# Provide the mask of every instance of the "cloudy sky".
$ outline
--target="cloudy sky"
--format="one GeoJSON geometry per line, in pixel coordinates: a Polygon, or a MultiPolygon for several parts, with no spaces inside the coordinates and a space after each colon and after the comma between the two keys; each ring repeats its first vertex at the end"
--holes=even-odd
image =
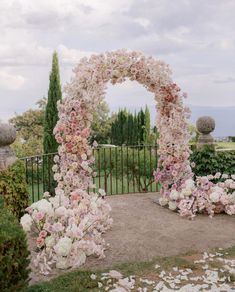
{"type": "MultiPolygon", "coordinates": [[[[187,103],[192,105],[209,106],[235,106],[235,0],[104,0],[0,0],[0,119],[5,120],[14,115],[14,112],[20,113],[34,106],[36,101],[47,94],[49,73],[51,66],[51,57],[54,50],[58,51],[60,62],[62,84],[70,80],[73,68],[81,57],[110,50],[125,48],[132,50],[139,50],[148,55],[161,59],[170,65],[173,71],[173,78],[189,96],[187,103]]],[[[121,85],[110,87],[107,93],[107,100],[111,108],[126,106],[153,104],[153,97],[136,83],[127,82],[121,85]]]]}

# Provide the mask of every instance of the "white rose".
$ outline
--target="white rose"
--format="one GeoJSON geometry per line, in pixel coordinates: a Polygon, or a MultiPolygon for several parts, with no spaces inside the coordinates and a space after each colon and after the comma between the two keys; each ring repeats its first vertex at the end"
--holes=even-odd
{"type": "Polygon", "coordinates": [[[58,243],[56,244],[54,248],[57,255],[60,256],[64,256],[64,257],[69,255],[70,252],[72,247],[72,240],[68,237],[65,236],[65,237],[59,239],[58,243]]]}
{"type": "Polygon", "coordinates": [[[57,259],[56,264],[56,268],[59,269],[67,269],[72,266],[70,264],[68,258],[61,256],[60,255],[57,259]]]}
{"type": "Polygon", "coordinates": [[[82,160],[85,160],[83,161],[87,160],[87,156],[84,152],[81,156],[82,160]]]}
{"type": "Polygon", "coordinates": [[[170,194],[170,199],[173,200],[177,200],[179,197],[179,192],[175,190],[172,190],[170,194]]]}
{"type": "Polygon", "coordinates": [[[37,202],[37,204],[36,209],[37,207],[38,211],[44,212],[45,213],[50,216],[53,216],[54,214],[54,213],[51,203],[45,199],[43,199],[37,202]]]}
{"type": "Polygon", "coordinates": [[[74,261],[72,266],[74,267],[78,267],[84,264],[86,260],[86,256],[85,252],[79,249],[76,254],[74,258],[74,261]]]}
{"type": "Polygon", "coordinates": [[[168,204],[168,199],[163,197],[162,196],[159,200],[159,204],[162,206],[164,206],[168,204]]]}
{"type": "Polygon", "coordinates": [[[21,216],[20,222],[22,226],[24,231],[27,232],[29,232],[31,228],[33,220],[32,219],[30,215],[29,214],[25,214],[22,218],[21,216]]]}
{"type": "Polygon", "coordinates": [[[171,202],[170,200],[169,205],[169,209],[172,210],[176,210],[177,206],[175,202],[171,202]]]}
{"type": "Polygon", "coordinates": [[[194,185],[194,180],[190,179],[189,179],[185,181],[185,185],[187,189],[192,188],[194,188],[195,184],[194,185]]]}
{"type": "Polygon", "coordinates": [[[45,243],[46,247],[51,248],[55,245],[55,238],[53,236],[49,236],[45,238],[45,243]]]}
{"type": "Polygon", "coordinates": [[[106,194],[105,190],[101,189],[98,190],[98,191],[101,196],[105,196],[106,194]]]}
{"type": "Polygon", "coordinates": [[[215,203],[219,202],[220,198],[220,193],[216,192],[212,192],[209,197],[210,197],[210,200],[214,203],[215,203]]]}
{"type": "Polygon", "coordinates": [[[58,207],[60,208],[55,209],[55,216],[59,217],[66,216],[67,212],[67,209],[63,206],[58,207]]]}
{"type": "Polygon", "coordinates": [[[192,194],[192,190],[189,188],[186,188],[182,189],[182,190],[180,194],[180,198],[188,197],[192,194]]]}

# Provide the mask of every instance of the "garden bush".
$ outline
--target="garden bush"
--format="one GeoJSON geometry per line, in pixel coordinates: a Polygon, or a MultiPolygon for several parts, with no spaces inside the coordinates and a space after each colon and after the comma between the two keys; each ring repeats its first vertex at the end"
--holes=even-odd
{"type": "Polygon", "coordinates": [[[29,204],[29,197],[27,192],[27,188],[24,163],[22,161],[18,160],[11,166],[6,170],[0,172],[0,198],[2,195],[4,202],[4,206],[9,210],[19,219],[25,212],[25,208],[27,208],[29,204]]]}
{"type": "Polygon", "coordinates": [[[28,282],[29,270],[28,266],[29,264],[29,252],[27,248],[26,236],[20,224],[17,220],[14,215],[4,208],[0,208],[0,291],[20,291],[27,286],[28,282]]]}
{"type": "Polygon", "coordinates": [[[223,174],[235,174],[235,151],[228,151],[214,152],[214,150],[209,147],[204,147],[204,149],[198,150],[194,150],[192,154],[191,155],[190,160],[195,163],[195,167],[193,169],[195,176],[202,176],[210,174],[214,175],[215,173],[219,172],[223,174]]]}

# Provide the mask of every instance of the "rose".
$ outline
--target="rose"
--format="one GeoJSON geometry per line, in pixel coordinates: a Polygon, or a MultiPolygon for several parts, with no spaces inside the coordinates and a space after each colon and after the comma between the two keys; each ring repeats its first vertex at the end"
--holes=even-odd
{"type": "Polygon", "coordinates": [[[219,202],[220,198],[220,193],[218,192],[212,192],[209,197],[212,202],[215,203],[219,202]]]}
{"type": "Polygon", "coordinates": [[[55,209],[55,216],[58,217],[66,216],[67,210],[64,206],[60,206],[59,208],[55,209]]]}
{"type": "Polygon", "coordinates": [[[37,247],[41,248],[41,246],[42,248],[45,242],[44,238],[40,237],[39,236],[36,240],[37,247]]]}
{"type": "Polygon", "coordinates": [[[43,219],[45,215],[45,213],[40,211],[41,212],[37,212],[35,215],[35,219],[39,221],[43,219]]]}
{"type": "Polygon", "coordinates": [[[177,206],[178,205],[174,202],[170,201],[169,204],[169,209],[172,210],[176,210],[177,206]]]}
{"type": "Polygon", "coordinates": [[[49,236],[45,238],[45,244],[47,248],[51,248],[55,245],[55,241],[56,242],[54,237],[53,236],[49,236]]]}
{"type": "Polygon", "coordinates": [[[168,199],[164,197],[161,197],[159,200],[159,204],[162,206],[164,206],[168,204],[168,199]]]}
{"type": "Polygon", "coordinates": [[[47,231],[43,230],[39,233],[39,237],[44,238],[47,236],[47,231]]]}
{"type": "Polygon", "coordinates": [[[27,232],[28,232],[32,229],[31,228],[33,222],[32,218],[29,214],[25,214],[22,218],[21,216],[20,222],[22,226],[24,231],[27,232]]]}
{"type": "Polygon", "coordinates": [[[60,256],[64,256],[64,257],[69,255],[70,252],[72,247],[72,241],[69,237],[65,236],[65,237],[60,238],[56,245],[55,244],[54,249],[57,255],[60,256]]]}
{"type": "Polygon", "coordinates": [[[178,200],[180,195],[178,191],[174,190],[172,190],[170,194],[170,198],[171,200],[175,200],[176,202],[177,198],[178,200]]]}

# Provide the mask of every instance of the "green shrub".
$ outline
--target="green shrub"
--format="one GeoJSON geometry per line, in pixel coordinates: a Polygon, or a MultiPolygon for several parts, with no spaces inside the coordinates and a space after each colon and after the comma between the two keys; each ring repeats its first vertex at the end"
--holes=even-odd
{"type": "Polygon", "coordinates": [[[191,162],[195,162],[195,166],[193,169],[195,176],[202,176],[210,174],[214,175],[217,171],[218,172],[229,174],[235,174],[235,151],[228,151],[214,152],[211,148],[207,147],[204,147],[204,149],[198,150],[194,150],[190,158],[191,162]]]}
{"type": "Polygon", "coordinates": [[[17,220],[15,216],[5,209],[0,209],[0,291],[21,291],[21,289],[26,287],[28,283],[29,269],[28,267],[29,263],[29,252],[27,248],[26,236],[22,228],[17,220]]]}
{"type": "Polygon", "coordinates": [[[11,166],[6,170],[0,172],[0,198],[2,195],[4,202],[4,206],[9,210],[19,219],[25,213],[25,209],[29,204],[29,197],[27,193],[27,188],[24,163],[22,161],[18,160],[11,166]]]}

